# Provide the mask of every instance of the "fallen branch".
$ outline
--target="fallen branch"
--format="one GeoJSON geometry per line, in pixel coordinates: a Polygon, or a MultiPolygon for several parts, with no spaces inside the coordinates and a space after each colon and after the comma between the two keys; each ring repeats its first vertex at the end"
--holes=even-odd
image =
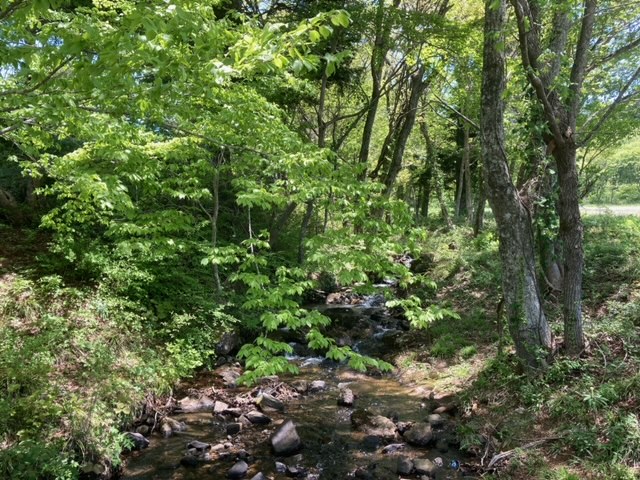
{"type": "Polygon", "coordinates": [[[488,465],[486,469],[490,469],[498,463],[508,459],[513,456],[520,451],[536,447],[550,441],[558,439],[560,437],[550,437],[531,442],[520,447],[497,454],[493,456],[488,465]]]}

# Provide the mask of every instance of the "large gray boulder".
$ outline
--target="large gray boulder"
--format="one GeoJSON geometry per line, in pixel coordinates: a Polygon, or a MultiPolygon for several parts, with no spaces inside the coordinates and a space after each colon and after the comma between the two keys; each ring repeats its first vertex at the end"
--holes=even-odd
{"type": "Polygon", "coordinates": [[[271,445],[274,452],[277,455],[287,456],[296,453],[301,447],[301,440],[294,424],[291,420],[288,420],[281,425],[280,425],[271,437],[271,445]]]}

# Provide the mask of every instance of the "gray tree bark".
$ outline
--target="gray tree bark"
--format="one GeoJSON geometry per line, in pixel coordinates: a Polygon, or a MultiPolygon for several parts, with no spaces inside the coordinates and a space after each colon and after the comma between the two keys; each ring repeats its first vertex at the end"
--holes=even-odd
{"type": "Polygon", "coordinates": [[[535,369],[544,367],[551,348],[551,332],[544,313],[536,275],[535,246],[530,214],[521,201],[510,174],[504,146],[504,124],[505,57],[503,48],[506,7],[506,0],[485,0],[485,14],[481,112],[481,129],[482,153],[488,200],[494,213],[498,227],[502,268],[502,285],[505,309],[510,332],[514,340],[517,355],[528,368],[535,369]]]}

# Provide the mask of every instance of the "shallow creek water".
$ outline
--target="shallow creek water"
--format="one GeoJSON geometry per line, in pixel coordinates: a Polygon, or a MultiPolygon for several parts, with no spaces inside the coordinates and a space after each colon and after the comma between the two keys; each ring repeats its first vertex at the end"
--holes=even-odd
{"type": "MultiPolygon", "coordinates": [[[[299,478],[316,479],[341,479],[354,478],[354,471],[359,468],[367,469],[373,479],[421,478],[418,474],[403,475],[397,474],[398,456],[442,461],[444,466],[437,473],[437,479],[470,478],[448,467],[453,460],[465,462],[463,454],[452,445],[441,447],[417,448],[404,443],[400,436],[396,441],[381,443],[352,428],[350,418],[354,409],[365,408],[375,413],[404,422],[423,422],[430,412],[423,407],[423,391],[401,384],[393,375],[371,376],[354,372],[343,366],[329,365],[310,359],[301,358],[296,360],[301,366],[301,374],[293,378],[280,378],[285,382],[297,380],[325,380],[327,389],[316,393],[308,393],[287,402],[283,413],[266,413],[274,421],[268,425],[254,425],[231,437],[227,437],[224,421],[213,416],[210,412],[171,415],[173,419],[187,423],[187,430],[165,439],[156,434],[149,436],[150,444],[146,450],[131,453],[126,459],[122,480],[169,480],[224,479],[237,458],[239,450],[246,450],[250,456],[248,473],[244,478],[251,479],[258,471],[272,479],[286,479],[286,474],[276,472],[275,462],[294,463],[307,473],[299,478]],[[270,450],[269,436],[280,422],[289,419],[294,422],[303,444],[299,457],[276,458],[270,450]],[[218,458],[194,468],[181,466],[180,461],[186,452],[186,445],[194,439],[214,445],[227,442],[227,447],[218,458]],[[347,385],[357,396],[354,407],[338,406],[339,386],[347,385]],[[390,443],[399,443],[403,446],[394,453],[383,453],[383,447],[390,443]]],[[[445,430],[438,433],[440,438],[453,438],[453,432],[445,430]]],[[[237,387],[233,393],[241,394],[247,391],[237,387]]],[[[208,379],[204,377],[200,383],[205,385],[208,379]]]]}

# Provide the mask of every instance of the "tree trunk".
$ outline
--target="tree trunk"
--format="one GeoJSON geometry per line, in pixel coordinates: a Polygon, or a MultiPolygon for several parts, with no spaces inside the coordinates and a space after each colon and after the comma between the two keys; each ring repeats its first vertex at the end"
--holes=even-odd
{"type": "Polygon", "coordinates": [[[551,348],[551,334],[543,309],[537,281],[534,241],[530,215],[520,200],[517,190],[512,182],[504,147],[504,117],[505,63],[503,43],[506,8],[506,0],[485,0],[485,19],[481,109],[482,113],[481,122],[482,152],[488,199],[495,216],[498,228],[502,269],[502,283],[505,309],[510,332],[514,340],[517,355],[526,366],[532,369],[544,367],[551,348]]]}
{"type": "Polygon", "coordinates": [[[300,235],[299,239],[298,262],[302,265],[305,261],[305,243],[308,233],[309,226],[314,212],[314,200],[310,200],[306,202],[306,208],[301,225],[300,235]]]}
{"type": "Polygon", "coordinates": [[[477,206],[475,210],[475,215],[473,229],[473,234],[476,238],[483,229],[484,221],[484,213],[486,202],[486,190],[484,178],[481,178],[480,181],[477,206]]]}
{"type": "Polygon", "coordinates": [[[426,122],[424,120],[419,123],[420,129],[426,144],[427,150],[427,156],[431,165],[432,170],[433,184],[440,206],[442,218],[445,223],[448,230],[450,230],[454,227],[450,218],[443,191],[441,173],[438,165],[436,149],[432,142],[426,122]]]}
{"type": "Polygon", "coordinates": [[[579,184],[576,163],[576,144],[568,140],[564,148],[560,148],[554,151],[558,173],[560,191],[559,200],[560,236],[563,247],[564,276],[562,289],[565,348],[568,354],[578,355],[585,349],[582,313],[582,280],[584,264],[583,239],[583,227],[579,207],[579,184]]]}
{"type": "Polygon", "coordinates": [[[385,188],[385,196],[390,196],[396,181],[398,175],[402,167],[404,153],[408,139],[414,126],[420,97],[425,87],[424,77],[425,67],[421,64],[417,71],[411,76],[410,85],[411,89],[409,99],[402,113],[402,124],[394,143],[394,148],[389,168],[384,180],[385,188]]]}
{"type": "MultiPolygon", "coordinates": [[[[374,47],[371,62],[372,92],[371,98],[365,121],[359,155],[359,162],[362,168],[360,175],[360,180],[366,179],[367,173],[367,166],[371,140],[381,93],[383,71],[385,58],[388,50],[388,42],[392,24],[394,22],[389,21],[385,23],[384,18],[385,7],[384,6],[384,0],[379,0],[376,12],[376,19],[374,47]]],[[[401,0],[394,0],[393,7],[397,8],[401,0]]]]}

